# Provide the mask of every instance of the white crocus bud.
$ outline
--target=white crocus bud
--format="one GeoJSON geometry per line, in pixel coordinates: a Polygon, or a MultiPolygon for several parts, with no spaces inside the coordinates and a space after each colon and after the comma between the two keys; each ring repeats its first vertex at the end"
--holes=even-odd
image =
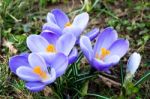
{"type": "Polygon", "coordinates": [[[138,68],[140,64],[141,60],[141,58],[140,54],[139,54],[135,52],[129,57],[127,65],[126,74],[124,81],[124,85],[123,85],[125,88],[129,86],[128,85],[131,81],[132,83],[132,80],[136,71],[138,68]]]}
{"type": "Polygon", "coordinates": [[[138,53],[135,52],[129,57],[127,65],[126,73],[129,73],[134,76],[134,75],[140,64],[141,60],[141,55],[138,53]]]}

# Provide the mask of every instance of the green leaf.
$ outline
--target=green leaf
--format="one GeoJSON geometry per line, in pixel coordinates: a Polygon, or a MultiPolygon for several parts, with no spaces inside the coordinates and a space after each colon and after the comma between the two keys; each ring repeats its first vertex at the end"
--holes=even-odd
{"type": "Polygon", "coordinates": [[[131,96],[133,94],[137,93],[139,90],[139,88],[135,86],[134,85],[132,82],[127,82],[125,86],[124,85],[125,91],[125,96],[131,96]]]}
{"type": "Polygon", "coordinates": [[[121,73],[121,84],[123,87],[124,80],[123,67],[123,66],[122,64],[120,69],[121,73]]]}
{"type": "Polygon", "coordinates": [[[134,86],[139,86],[137,85],[141,84],[148,79],[149,79],[150,75],[150,71],[146,72],[148,73],[145,73],[143,77],[136,82],[134,86]]]}
{"type": "Polygon", "coordinates": [[[88,89],[88,87],[89,81],[88,80],[84,82],[86,83],[84,83],[82,88],[81,89],[81,95],[83,96],[87,95],[88,89]]]}
{"type": "Polygon", "coordinates": [[[24,27],[23,28],[24,32],[30,32],[31,30],[31,26],[32,28],[31,24],[26,24],[22,26],[24,27]]]}
{"type": "Polygon", "coordinates": [[[45,7],[47,2],[46,0],[40,0],[39,4],[40,2],[40,7],[45,7]]]}
{"type": "Polygon", "coordinates": [[[87,93],[89,94],[86,95],[90,96],[94,96],[100,99],[110,99],[110,98],[103,96],[102,96],[98,94],[87,93]]]}
{"type": "Polygon", "coordinates": [[[74,83],[75,83],[85,80],[92,78],[97,76],[97,74],[93,75],[89,75],[81,78],[73,82],[74,83]]]}

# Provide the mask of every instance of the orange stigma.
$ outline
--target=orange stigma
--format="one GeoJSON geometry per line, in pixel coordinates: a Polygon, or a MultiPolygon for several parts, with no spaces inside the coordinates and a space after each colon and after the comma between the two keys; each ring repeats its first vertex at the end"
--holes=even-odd
{"type": "Polygon", "coordinates": [[[100,54],[99,56],[97,52],[95,57],[98,59],[99,59],[103,60],[106,56],[110,54],[110,51],[105,48],[101,48],[101,56],[100,54]]]}
{"type": "Polygon", "coordinates": [[[46,49],[47,52],[55,53],[56,51],[55,46],[51,44],[49,44],[46,49]]]}
{"type": "Polygon", "coordinates": [[[42,79],[46,79],[47,77],[47,76],[46,72],[42,71],[40,66],[35,66],[33,70],[33,72],[41,77],[42,79]]]}
{"type": "Polygon", "coordinates": [[[72,25],[70,22],[67,22],[65,25],[65,27],[68,27],[72,25]]]}

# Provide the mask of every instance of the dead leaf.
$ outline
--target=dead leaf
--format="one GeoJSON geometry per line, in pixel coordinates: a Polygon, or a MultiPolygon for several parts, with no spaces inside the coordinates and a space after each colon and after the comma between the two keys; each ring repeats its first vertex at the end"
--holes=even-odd
{"type": "Polygon", "coordinates": [[[53,94],[53,92],[51,88],[47,86],[46,87],[44,90],[44,96],[49,96],[53,94]]]}
{"type": "Polygon", "coordinates": [[[110,89],[113,85],[113,87],[120,88],[121,84],[117,82],[105,77],[101,75],[99,75],[99,77],[110,89]]]}
{"type": "Polygon", "coordinates": [[[8,41],[5,39],[3,39],[3,46],[7,46],[5,47],[9,48],[10,53],[15,54],[17,53],[17,49],[13,46],[13,43],[8,41]]]}

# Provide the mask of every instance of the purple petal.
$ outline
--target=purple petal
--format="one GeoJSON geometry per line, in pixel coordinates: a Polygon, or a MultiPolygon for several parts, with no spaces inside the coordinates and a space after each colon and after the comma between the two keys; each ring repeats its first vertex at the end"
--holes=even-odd
{"type": "Polygon", "coordinates": [[[28,90],[29,88],[29,90],[34,92],[38,92],[44,89],[46,85],[44,83],[38,82],[27,82],[29,83],[25,83],[27,84],[25,85],[28,90]]]}
{"type": "Polygon", "coordinates": [[[45,30],[50,31],[58,35],[62,35],[62,29],[57,25],[53,23],[52,23],[48,22],[50,23],[45,23],[42,28],[43,32],[45,30]]]}
{"type": "Polygon", "coordinates": [[[103,48],[104,48],[108,49],[114,41],[116,41],[118,37],[117,33],[113,28],[109,27],[107,28],[105,28],[99,36],[95,44],[94,49],[94,55],[99,52],[100,54],[100,49],[103,48]]]}
{"type": "Polygon", "coordinates": [[[47,19],[46,17],[48,23],[52,23],[57,24],[54,16],[52,13],[48,13],[47,15],[47,19]]]}
{"type": "Polygon", "coordinates": [[[60,27],[61,28],[63,29],[66,23],[69,22],[69,18],[68,17],[62,10],[58,9],[54,9],[53,11],[52,9],[52,12],[54,15],[57,23],[60,27]]]}
{"type": "Polygon", "coordinates": [[[40,81],[40,80],[39,76],[34,73],[32,68],[31,67],[21,66],[18,68],[17,67],[16,73],[20,78],[26,81],[40,81]]]}
{"type": "Polygon", "coordinates": [[[79,27],[72,26],[64,28],[63,33],[64,34],[69,33],[67,34],[72,34],[78,39],[80,35],[82,32],[82,31],[79,27]]]}
{"type": "Polygon", "coordinates": [[[92,42],[96,37],[97,37],[99,33],[99,29],[97,28],[92,29],[89,33],[88,31],[87,35],[86,33],[85,36],[89,37],[92,42]]]}
{"type": "Polygon", "coordinates": [[[104,61],[94,58],[92,59],[92,63],[91,63],[94,68],[100,71],[106,71],[113,65],[110,63],[105,63],[104,61]]]}
{"type": "MultiPolygon", "coordinates": [[[[54,61],[52,60],[56,57],[54,56],[58,53],[50,53],[40,52],[42,53],[38,53],[39,55],[43,57],[46,63],[48,63],[52,61],[54,61]]],[[[47,64],[48,67],[51,67],[50,64],[47,64]]]]}
{"type": "Polygon", "coordinates": [[[57,76],[58,77],[64,74],[67,68],[68,64],[68,60],[67,56],[63,55],[65,54],[60,53],[56,54],[56,55],[53,61],[50,63],[53,69],[54,68],[55,69],[57,76]]]}
{"type": "Polygon", "coordinates": [[[118,55],[119,57],[123,57],[125,55],[129,48],[129,44],[128,40],[120,39],[117,40],[111,45],[109,49],[110,51],[110,55],[118,55]]]}
{"type": "Polygon", "coordinates": [[[40,35],[46,39],[49,43],[50,44],[51,44],[55,45],[57,40],[58,40],[58,38],[59,36],[51,32],[42,32],[40,35]]]}
{"type": "Polygon", "coordinates": [[[88,23],[89,19],[89,17],[88,13],[84,12],[85,13],[82,13],[78,15],[75,17],[73,22],[72,25],[77,27],[81,28],[81,31],[83,31],[86,27],[88,23]]]}
{"type": "Polygon", "coordinates": [[[74,63],[77,59],[78,57],[78,53],[77,48],[74,48],[69,55],[69,64],[70,64],[74,63]]]}
{"type": "Polygon", "coordinates": [[[10,70],[14,73],[16,73],[16,69],[20,67],[21,66],[27,66],[28,67],[29,66],[28,59],[28,55],[26,54],[22,55],[18,55],[14,56],[9,59],[9,64],[10,70]]]}
{"type": "Polygon", "coordinates": [[[64,53],[67,57],[73,48],[75,44],[76,40],[75,36],[71,34],[65,34],[61,36],[58,40],[56,44],[56,48],[58,52],[61,52],[64,53]]]}
{"type": "Polygon", "coordinates": [[[104,62],[108,64],[110,63],[114,64],[114,65],[118,63],[120,59],[120,57],[116,55],[111,56],[110,54],[109,56],[104,59],[104,62]]]}
{"type": "Polygon", "coordinates": [[[48,72],[46,64],[44,59],[42,59],[44,58],[39,55],[34,53],[31,53],[29,56],[28,60],[31,67],[34,68],[36,66],[40,66],[43,71],[48,72]]]}
{"type": "Polygon", "coordinates": [[[18,56],[23,56],[27,58],[28,58],[29,54],[28,52],[24,52],[22,53],[18,56]]]}
{"type": "Polygon", "coordinates": [[[29,49],[33,52],[46,52],[46,49],[49,44],[47,40],[46,42],[46,38],[45,40],[42,36],[38,35],[30,35],[27,39],[27,45],[29,49]]]}
{"type": "Polygon", "coordinates": [[[93,55],[93,51],[91,43],[89,38],[85,36],[82,36],[80,39],[80,46],[83,53],[88,60],[89,61],[91,61],[93,55]]]}

